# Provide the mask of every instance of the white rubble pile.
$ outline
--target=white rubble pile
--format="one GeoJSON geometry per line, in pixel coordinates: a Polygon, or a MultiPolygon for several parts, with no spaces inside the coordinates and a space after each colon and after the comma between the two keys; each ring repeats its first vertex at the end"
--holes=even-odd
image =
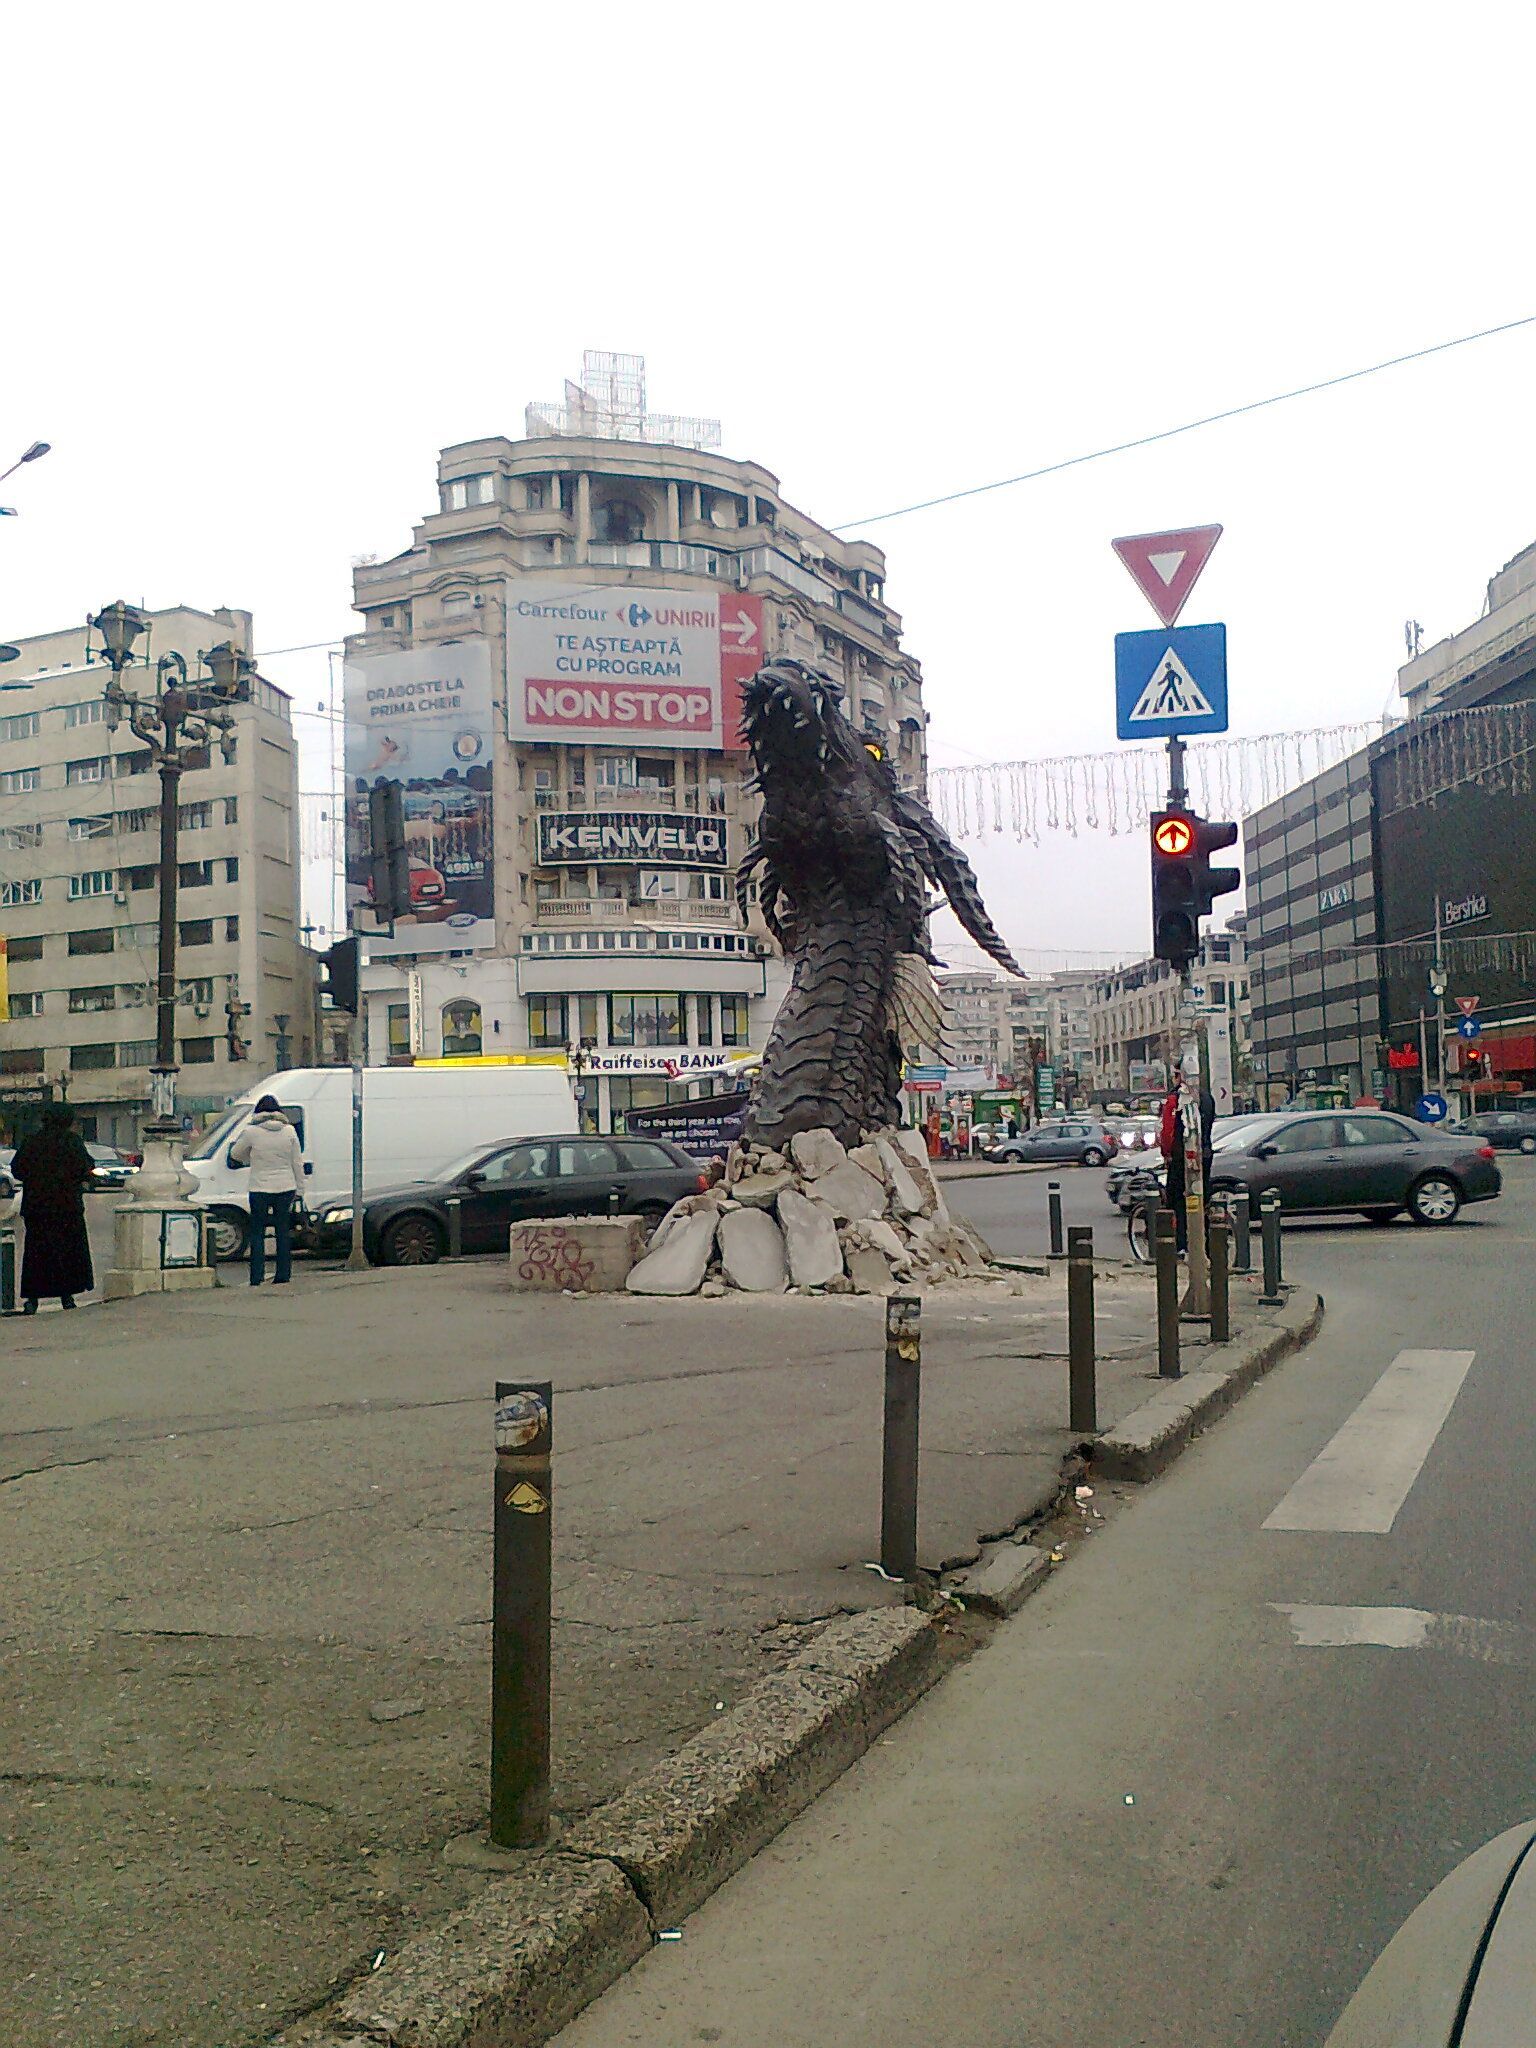
{"type": "Polygon", "coordinates": [[[827,1129],[795,1134],[784,1152],[749,1143],[733,1147],[720,1183],[683,1199],[667,1214],[625,1284],[635,1294],[720,1294],[727,1291],[869,1293],[994,1276],[986,1244],[967,1221],[949,1213],[919,1132],[882,1129],[849,1150],[827,1129]]]}

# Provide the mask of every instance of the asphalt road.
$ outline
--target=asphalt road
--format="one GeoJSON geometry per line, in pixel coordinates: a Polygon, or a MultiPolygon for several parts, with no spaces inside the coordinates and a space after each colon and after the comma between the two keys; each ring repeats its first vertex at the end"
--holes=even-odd
{"type": "MultiPolygon", "coordinates": [[[[1287,1231],[1287,1276],[1324,1292],[1329,1314],[1317,1344],[1282,1367],[1158,1483],[1121,1507],[1100,1487],[1110,1520],[990,1646],[898,1726],[796,1825],[560,2037],[563,2048],[670,2048],[683,2041],[724,2041],[731,2048],[917,2048],[941,2039],[977,2048],[1316,2048],[1387,1937],[1423,1895],[1479,1843],[1536,1811],[1536,1614],[1529,1563],[1536,1541],[1536,1452],[1530,1350],[1536,1163],[1506,1163],[1506,1196],[1446,1230],[1319,1223],[1287,1231]],[[1338,1459],[1318,1457],[1347,1423],[1338,1459]]],[[[1043,1202],[1042,1177],[954,1188],[983,1225],[994,1204],[1043,1202]]]]}
{"type": "Polygon", "coordinates": [[[1109,1205],[1106,1195],[1107,1170],[1086,1168],[1069,1163],[1050,1171],[1021,1168],[974,1178],[944,1179],[945,1200],[974,1221],[998,1255],[1009,1257],[1045,1256],[1049,1249],[1048,1188],[1052,1180],[1060,1184],[1064,1227],[1087,1224],[1095,1230],[1095,1249],[1105,1256],[1127,1255],[1126,1222],[1109,1205]]]}

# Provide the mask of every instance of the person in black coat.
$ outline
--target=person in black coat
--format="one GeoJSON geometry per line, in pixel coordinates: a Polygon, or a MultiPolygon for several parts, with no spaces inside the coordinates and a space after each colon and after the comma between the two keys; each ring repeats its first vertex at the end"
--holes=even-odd
{"type": "Polygon", "coordinates": [[[91,1156],[73,1126],[73,1114],[65,1104],[53,1104],[44,1113],[41,1128],[17,1147],[12,1172],[21,1185],[21,1212],[25,1230],[21,1283],[24,1313],[36,1314],[40,1297],[59,1296],[64,1309],[74,1309],[76,1295],[92,1290],[93,1273],[84,1207],[84,1193],[94,1171],[91,1156]]]}

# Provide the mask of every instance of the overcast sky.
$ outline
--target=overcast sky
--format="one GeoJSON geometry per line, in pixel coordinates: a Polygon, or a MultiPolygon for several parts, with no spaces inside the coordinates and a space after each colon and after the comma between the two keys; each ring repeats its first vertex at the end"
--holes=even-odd
{"type": "MultiPolygon", "coordinates": [[[[0,449],[45,437],[54,451],[0,487],[21,516],[0,526],[0,638],[58,628],[111,599],[251,608],[262,650],[338,639],[348,628],[352,558],[398,551],[432,503],[438,447],[486,433],[520,434],[527,399],[557,396],[588,345],[644,352],[653,409],[719,415],[727,453],[766,463],[792,501],[830,525],[1066,457],[1536,311],[1529,230],[1532,10],[1512,5],[921,7],[587,5],[558,13],[503,5],[186,7],[28,9],[8,24],[6,301],[0,449]]],[[[1234,731],[1261,732],[1379,715],[1390,701],[1409,616],[1434,640],[1476,617],[1489,575],[1536,536],[1531,420],[1535,327],[1133,454],[866,530],[889,552],[888,594],[925,669],[936,763],[1070,752],[1113,745],[1112,634],[1154,622],[1108,545],[1120,533],[1220,520],[1226,533],[1184,618],[1228,622],[1234,731]]],[[[994,840],[974,849],[997,920],[1018,948],[1063,957],[1146,947],[1142,842],[1051,838],[1037,851],[994,840]]],[[[304,708],[325,694],[324,654],[263,662],[304,708]]]]}

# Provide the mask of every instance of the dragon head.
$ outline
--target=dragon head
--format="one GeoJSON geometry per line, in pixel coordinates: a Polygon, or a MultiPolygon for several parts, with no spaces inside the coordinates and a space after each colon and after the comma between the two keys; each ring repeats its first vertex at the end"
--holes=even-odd
{"type": "Polygon", "coordinates": [[[824,772],[836,762],[851,770],[869,762],[869,756],[847,717],[842,690],[832,677],[799,661],[783,657],[760,668],[743,688],[741,733],[752,754],[759,778],[796,765],[824,772]]]}

